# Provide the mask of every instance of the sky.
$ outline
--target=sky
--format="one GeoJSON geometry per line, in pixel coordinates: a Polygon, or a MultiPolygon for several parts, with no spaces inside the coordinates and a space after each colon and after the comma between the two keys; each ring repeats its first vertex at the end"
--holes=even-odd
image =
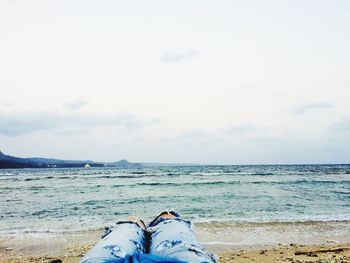
{"type": "Polygon", "coordinates": [[[97,161],[115,161],[121,159],[137,162],[173,162],[207,164],[277,164],[300,163],[350,163],[350,1],[335,0],[283,1],[168,0],[92,1],[85,0],[67,1],[0,0],[0,150],[7,154],[23,157],[39,156],[66,159],[91,159],[97,161]]]}

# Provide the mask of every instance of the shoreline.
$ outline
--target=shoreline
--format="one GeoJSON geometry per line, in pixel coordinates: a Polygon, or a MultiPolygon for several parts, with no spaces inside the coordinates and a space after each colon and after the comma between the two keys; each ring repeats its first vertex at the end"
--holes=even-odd
{"type": "Polygon", "coordinates": [[[305,222],[281,222],[259,223],[243,223],[239,222],[213,223],[203,223],[195,224],[194,228],[200,242],[209,249],[217,253],[228,251],[234,249],[261,249],[267,246],[272,247],[281,244],[289,244],[291,243],[307,245],[332,245],[350,243],[350,221],[309,221],[305,222]]]}
{"type": "MultiPolygon", "coordinates": [[[[318,260],[325,256],[339,256],[350,257],[349,251],[350,245],[350,221],[334,221],[332,222],[308,222],[288,223],[284,222],[264,223],[235,223],[231,222],[199,223],[194,223],[194,229],[200,242],[209,250],[219,255],[221,262],[275,262],[285,262],[287,257],[302,260],[318,260]],[[320,255],[312,257],[306,254],[295,256],[295,252],[306,251],[316,251],[324,249],[340,249],[344,250],[335,252],[312,252],[320,255]]],[[[50,262],[54,259],[60,259],[64,262],[78,262],[88,249],[101,239],[103,229],[96,230],[40,233],[36,232],[8,235],[0,235],[0,262],[50,262]]]]}
{"type": "MultiPolygon", "coordinates": [[[[299,226],[328,225],[343,224],[345,225],[350,224],[350,219],[322,220],[307,220],[285,221],[281,220],[271,221],[252,221],[228,220],[225,219],[221,220],[191,220],[193,225],[202,228],[208,227],[209,228],[218,228],[222,227],[229,228],[235,228],[267,226],[299,226]]],[[[115,224],[109,223],[101,225],[103,227],[96,228],[80,229],[82,228],[72,229],[64,229],[60,230],[56,229],[55,230],[49,229],[41,229],[43,230],[26,228],[20,229],[4,229],[0,230],[0,237],[3,236],[14,237],[18,235],[33,234],[43,235],[48,234],[61,234],[93,232],[98,231],[103,231],[105,226],[111,226],[115,224]]],[[[150,217],[149,222],[154,219],[150,217]]],[[[146,224],[147,224],[147,220],[144,220],[146,224]]],[[[116,219],[115,222],[119,222],[116,219]]],[[[122,221],[124,219],[119,219],[122,221]]]]}

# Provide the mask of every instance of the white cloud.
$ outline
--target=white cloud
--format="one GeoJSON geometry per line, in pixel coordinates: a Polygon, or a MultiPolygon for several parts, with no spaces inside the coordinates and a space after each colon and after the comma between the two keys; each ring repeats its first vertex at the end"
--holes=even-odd
{"type": "Polygon", "coordinates": [[[258,127],[254,125],[250,124],[241,124],[237,125],[233,125],[226,127],[223,131],[224,133],[229,134],[238,134],[252,132],[258,130],[258,127]]]}
{"type": "Polygon", "coordinates": [[[12,104],[8,102],[0,102],[0,110],[2,108],[3,109],[7,109],[13,107],[13,104],[12,104]]]}
{"type": "Polygon", "coordinates": [[[10,113],[6,113],[0,114],[0,134],[7,136],[16,136],[41,131],[49,131],[61,134],[69,134],[84,133],[93,128],[104,126],[112,126],[123,127],[129,129],[139,129],[146,125],[158,122],[156,119],[148,120],[141,119],[130,113],[121,113],[113,115],[85,114],[66,114],[50,112],[14,112],[10,113]]]}
{"type": "Polygon", "coordinates": [[[181,133],[174,139],[184,141],[192,140],[207,139],[214,137],[212,136],[214,135],[203,131],[197,130],[189,130],[181,133]]]}
{"type": "Polygon", "coordinates": [[[164,53],[161,57],[161,61],[167,63],[176,63],[181,62],[187,60],[193,59],[199,56],[199,52],[195,50],[191,49],[183,52],[168,52],[164,53]]]}
{"type": "Polygon", "coordinates": [[[296,114],[304,114],[308,113],[312,111],[317,111],[334,107],[335,106],[327,102],[322,102],[322,101],[320,102],[312,102],[303,104],[293,109],[293,112],[296,114]]]}
{"type": "Polygon", "coordinates": [[[331,131],[342,132],[350,132],[350,117],[346,117],[342,119],[331,124],[330,129],[331,131]]]}
{"type": "Polygon", "coordinates": [[[87,102],[83,100],[74,100],[76,101],[72,101],[65,104],[64,107],[69,110],[77,110],[89,104],[87,103],[89,102],[87,102]]]}

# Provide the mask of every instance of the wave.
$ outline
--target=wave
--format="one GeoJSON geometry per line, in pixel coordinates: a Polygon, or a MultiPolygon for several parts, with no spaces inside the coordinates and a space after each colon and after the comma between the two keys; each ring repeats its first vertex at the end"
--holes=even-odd
{"type": "Polygon", "coordinates": [[[153,174],[149,174],[145,175],[144,173],[131,173],[129,174],[125,174],[111,175],[97,176],[89,177],[85,177],[87,178],[85,179],[107,178],[105,179],[114,178],[126,178],[124,179],[133,178],[152,177],[156,177],[160,175],[153,174]]]}
{"type": "Polygon", "coordinates": [[[300,179],[302,180],[297,180],[279,181],[256,181],[248,182],[246,183],[259,184],[283,184],[281,185],[290,184],[350,184],[350,180],[333,180],[335,181],[329,180],[320,180],[304,179],[300,179]]]}
{"type": "Polygon", "coordinates": [[[249,175],[254,175],[255,176],[256,175],[261,176],[276,175],[278,175],[270,172],[262,173],[264,172],[255,172],[257,173],[252,173],[249,175]]]}
{"type": "Polygon", "coordinates": [[[239,181],[227,181],[229,182],[221,181],[216,181],[212,182],[198,182],[188,183],[190,182],[176,183],[171,182],[163,183],[158,182],[150,183],[137,183],[137,185],[144,186],[191,186],[210,185],[215,185],[234,184],[238,184],[242,183],[239,181]]]}
{"type": "Polygon", "coordinates": [[[131,174],[146,174],[146,172],[142,171],[133,171],[135,172],[131,172],[131,174]]]}
{"type": "Polygon", "coordinates": [[[350,189],[349,191],[345,191],[333,190],[332,193],[340,194],[344,195],[348,195],[350,198],[350,189]]]}
{"type": "Polygon", "coordinates": [[[39,178],[35,177],[33,178],[26,178],[22,181],[31,181],[40,180],[43,178],[39,178]]]}
{"type": "Polygon", "coordinates": [[[29,190],[39,190],[44,189],[47,187],[43,186],[32,186],[27,189],[29,190]]]}
{"type": "Polygon", "coordinates": [[[173,182],[155,182],[145,183],[147,182],[136,183],[136,185],[145,186],[190,186],[213,185],[220,185],[249,184],[258,184],[271,185],[275,184],[282,185],[287,185],[310,184],[350,184],[350,180],[338,180],[334,181],[326,180],[309,180],[301,179],[303,180],[299,180],[277,181],[243,181],[239,180],[235,181],[220,181],[198,182],[182,182],[177,183],[173,182]]]}
{"type": "Polygon", "coordinates": [[[347,225],[350,223],[350,213],[345,215],[328,215],[310,216],[306,216],[302,217],[302,216],[291,218],[282,218],[284,217],[276,218],[245,218],[229,219],[225,218],[215,219],[202,218],[193,220],[197,225],[214,225],[218,226],[241,225],[286,225],[290,224],[297,225],[295,224],[305,225],[326,224],[330,223],[331,224],[341,224],[343,223],[347,225]]]}
{"type": "Polygon", "coordinates": [[[44,181],[46,179],[73,179],[77,178],[77,176],[58,176],[54,177],[52,176],[48,176],[46,177],[36,177],[24,178],[23,182],[24,181],[37,181],[39,180],[44,181]]]}

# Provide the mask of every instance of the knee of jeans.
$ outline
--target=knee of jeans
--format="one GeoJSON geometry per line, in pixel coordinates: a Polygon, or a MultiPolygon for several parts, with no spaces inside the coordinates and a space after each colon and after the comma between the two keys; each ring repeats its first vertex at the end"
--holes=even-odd
{"type": "Polygon", "coordinates": [[[159,218],[152,226],[147,229],[152,232],[152,229],[156,229],[159,228],[164,225],[172,224],[185,224],[188,228],[192,229],[192,225],[190,221],[182,219],[183,218],[159,218]]]}

